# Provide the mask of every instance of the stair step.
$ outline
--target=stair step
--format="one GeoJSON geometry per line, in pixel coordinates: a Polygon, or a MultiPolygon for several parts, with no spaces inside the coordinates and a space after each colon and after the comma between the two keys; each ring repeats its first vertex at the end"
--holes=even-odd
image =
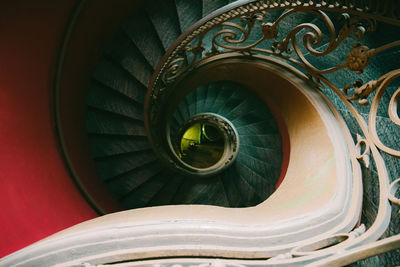
{"type": "Polygon", "coordinates": [[[177,119],[173,117],[171,122],[170,124],[171,130],[171,134],[173,135],[177,134],[177,132],[180,127],[182,123],[180,121],[179,123],[177,119]]]}
{"type": "Polygon", "coordinates": [[[277,133],[278,129],[275,123],[270,121],[259,121],[261,122],[250,123],[252,124],[243,125],[236,127],[236,131],[237,129],[239,135],[253,135],[266,134],[277,133]]]}
{"type": "Polygon", "coordinates": [[[232,94],[232,90],[229,86],[229,84],[219,83],[220,88],[218,89],[218,93],[212,105],[212,112],[217,113],[218,115],[218,110],[224,105],[227,98],[232,94]]]}
{"type": "Polygon", "coordinates": [[[111,155],[125,153],[139,150],[150,149],[150,145],[146,137],[129,137],[111,138],[108,136],[92,136],[89,140],[91,154],[93,158],[97,158],[111,155]]]}
{"type": "Polygon", "coordinates": [[[245,113],[236,117],[237,118],[232,118],[231,122],[236,126],[236,128],[244,127],[247,125],[257,123],[263,121],[267,118],[269,118],[269,116],[261,116],[264,115],[260,113],[255,110],[252,110],[247,113],[245,113]]]}
{"type": "MultiPolygon", "coordinates": [[[[281,171],[279,164],[272,164],[270,163],[268,158],[265,158],[261,160],[253,157],[249,155],[242,153],[241,152],[238,156],[237,161],[242,165],[246,167],[267,181],[270,185],[275,186],[276,183],[280,175],[281,171]]],[[[278,159],[279,158],[280,154],[277,154],[278,159]]]]}
{"type": "Polygon", "coordinates": [[[147,88],[131,76],[124,71],[119,67],[107,60],[103,59],[98,64],[93,74],[94,81],[98,82],[127,96],[138,103],[143,104],[147,88]]]}
{"type": "Polygon", "coordinates": [[[172,119],[176,121],[178,124],[179,127],[185,120],[183,113],[178,107],[175,111],[175,112],[172,119]]]}
{"type": "Polygon", "coordinates": [[[143,55],[152,66],[154,70],[162,58],[165,52],[162,42],[151,21],[147,14],[145,12],[141,12],[135,14],[127,19],[123,24],[122,27],[126,33],[130,38],[133,42],[139,49],[143,55]]]}
{"type": "Polygon", "coordinates": [[[222,107],[218,110],[218,114],[225,117],[242,102],[247,95],[245,97],[242,91],[236,88],[229,97],[225,100],[225,104],[221,106],[222,107]]]}
{"type": "Polygon", "coordinates": [[[110,159],[117,159],[119,158],[123,160],[125,158],[133,155],[133,156],[141,153],[145,153],[153,150],[152,149],[150,146],[149,146],[141,148],[139,147],[130,151],[127,151],[110,153],[106,155],[95,157],[92,158],[97,162],[102,161],[104,161],[110,159]]]}
{"type": "Polygon", "coordinates": [[[241,102],[240,102],[233,107],[229,112],[225,114],[225,117],[231,121],[232,121],[236,118],[243,115],[244,114],[246,114],[254,109],[254,103],[258,100],[251,96],[246,96],[242,94],[241,102]]]}
{"type": "Polygon", "coordinates": [[[235,174],[231,176],[236,184],[236,188],[240,191],[240,195],[241,197],[244,201],[244,205],[247,206],[253,206],[258,204],[263,200],[256,191],[256,189],[248,183],[248,181],[241,175],[248,175],[243,173],[244,172],[240,170],[241,166],[236,162],[235,161],[230,168],[232,168],[232,173],[234,173],[235,174]]]}
{"type": "Polygon", "coordinates": [[[246,145],[256,147],[268,147],[275,150],[281,149],[282,144],[281,143],[281,136],[277,133],[273,134],[257,135],[240,135],[240,143],[246,145]]]}
{"type": "Polygon", "coordinates": [[[148,205],[149,206],[167,205],[171,203],[171,201],[173,198],[177,193],[181,185],[185,180],[185,178],[179,175],[175,175],[171,173],[165,172],[164,175],[166,182],[162,188],[154,195],[154,197],[149,200],[148,205]]]}
{"type": "Polygon", "coordinates": [[[196,0],[175,0],[177,13],[178,13],[179,20],[180,22],[181,32],[185,32],[188,28],[194,24],[202,18],[202,1],[196,0]]]}
{"type": "Polygon", "coordinates": [[[191,198],[187,199],[187,203],[211,205],[226,207],[229,207],[229,203],[227,197],[223,184],[219,176],[215,176],[210,183],[201,184],[205,186],[198,186],[195,191],[198,192],[197,197],[193,199],[191,198]]]}
{"type": "Polygon", "coordinates": [[[121,160],[121,157],[115,157],[99,160],[98,159],[95,163],[98,171],[102,179],[105,180],[111,179],[111,178],[122,174],[146,164],[155,161],[157,158],[153,151],[150,150],[145,152],[140,151],[140,152],[129,154],[125,156],[121,160]]]}
{"type": "Polygon", "coordinates": [[[171,204],[210,204],[226,206],[227,202],[226,197],[224,197],[224,193],[222,185],[218,176],[203,178],[198,180],[190,179],[190,177],[187,177],[185,182],[179,187],[179,191],[174,197],[171,202],[171,204]]]}
{"type": "Polygon", "coordinates": [[[123,200],[123,205],[131,209],[134,208],[139,208],[148,206],[149,201],[159,192],[168,181],[165,175],[161,171],[134,189],[131,194],[125,196],[123,200]]]}
{"type": "Polygon", "coordinates": [[[93,107],[95,106],[88,105],[87,107],[87,111],[89,111],[97,113],[99,115],[103,116],[108,117],[111,119],[115,118],[118,119],[124,119],[127,121],[129,121],[135,123],[140,123],[144,124],[144,122],[142,118],[140,117],[136,118],[132,117],[129,115],[127,115],[114,111],[101,108],[93,107]]]}
{"type": "Polygon", "coordinates": [[[231,168],[227,169],[224,173],[220,174],[224,188],[229,204],[230,207],[242,207],[244,204],[239,189],[238,189],[234,179],[235,174],[233,173],[231,168]]]}
{"type": "Polygon", "coordinates": [[[261,200],[263,200],[267,198],[274,191],[275,187],[275,185],[270,183],[268,180],[261,176],[256,173],[249,168],[238,161],[237,163],[236,161],[236,170],[239,176],[243,179],[253,188],[255,193],[259,198],[261,200]]]}
{"type": "Polygon", "coordinates": [[[210,83],[209,85],[208,83],[207,97],[206,97],[203,110],[206,112],[212,112],[213,108],[212,106],[219,92],[218,89],[219,91],[218,83],[210,83]]]}
{"type": "Polygon", "coordinates": [[[106,182],[110,190],[113,194],[120,202],[124,203],[128,199],[132,197],[132,196],[136,196],[136,192],[140,187],[153,181],[155,176],[157,176],[161,171],[160,167],[156,167],[157,161],[146,164],[144,168],[138,168],[131,171],[120,176],[116,179],[108,180],[106,182]]]}
{"type": "Polygon", "coordinates": [[[181,113],[183,117],[183,121],[187,121],[190,117],[190,112],[188,102],[186,97],[184,98],[183,98],[181,102],[178,106],[177,110],[181,113]]]}
{"type": "Polygon", "coordinates": [[[88,110],[86,116],[87,117],[86,122],[86,129],[88,133],[107,134],[135,135],[141,136],[145,136],[146,133],[143,122],[136,121],[134,120],[130,120],[126,118],[117,117],[91,110],[88,110]]]}
{"type": "Polygon", "coordinates": [[[196,112],[197,114],[206,112],[205,111],[204,108],[204,103],[207,97],[207,92],[208,86],[201,86],[201,87],[196,89],[196,112]]]}
{"type": "Polygon", "coordinates": [[[204,17],[208,15],[214,11],[228,4],[230,2],[227,0],[203,0],[203,5],[202,12],[203,12],[202,16],[204,17]]]}
{"type": "Polygon", "coordinates": [[[172,43],[180,36],[181,32],[179,24],[178,16],[174,0],[154,0],[146,6],[147,12],[160,38],[163,45],[165,51],[169,48],[172,43]]]}
{"type": "Polygon", "coordinates": [[[186,98],[188,103],[189,113],[190,111],[190,117],[193,117],[196,113],[196,95],[195,91],[193,91],[189,93],[186,98]]]}
{"type": "Polygon", "coordinates": [[[282,155],[280,151],[281,150],[270,149],[266,147],[259,147],[249,146],[244,144],[240,144],[240,154],[245,154],[250,156],[261,161],[267,160],[268,162],[269,163],[264,163],[274,166],[278,166],[281,161],[282,155]]]}
{"type": "Polygon", "coordinates": [[[126,34],[118,33],[114,38],[112,43],[105,49],[106,56],[118,65],[119,65],[131,75],[145,86],[147,87],[153,73],[153,69],[141,52],[127,36],[126,34]]]}
{"type": "Polygon", "coordinates": [[[98,84],[93,84],[89,92],[88,98],[87,102],[89,106],[115,113],[119,114],[135,119],[139,120],[143,120],[143,106],[136,103],[126,96],[119,94],[115,94],[116,91],[100,85],[98,84]]]}

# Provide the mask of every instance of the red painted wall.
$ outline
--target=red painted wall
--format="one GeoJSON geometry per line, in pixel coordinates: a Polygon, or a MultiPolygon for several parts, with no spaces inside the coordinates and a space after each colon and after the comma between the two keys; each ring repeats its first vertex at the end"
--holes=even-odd
{"type": "Polygon", "coordinates": [[[110,194],[102,182],[91,157],[85,125],[86,105],[87,94],[91,85],[91,78],[92,72],[102,55],[103,48],[112,38],[115,31],[119,28],[121,23],[127,16],[131,16],[142,2],[138,0],[87,0],[81,10],[71,34],[60,74],[60,85],[58,91],[59,126],[63,136],[64,151],[68,159],[70,168],[81,189],[85,191],[92,204],[99,212],[104,214],[119,211],[123,209],[110,194]]]}
{"type": "Polygon", "coordinates": [[[69,226],[97,216],[77,191],[69,176],[59,153],[52,117],[52,89],[56,61],[66,25],[75,4],[75,0],[63,1],[44,0],[38,1],[26,0],[22,1],[3,1],[0,5],[0,194],[0,256],[6,255],[69,226]]]}
{"type": "MultiPolygon", "coordinates": [[[[0,2],[0,258],[32,243],[70,226],[97,216],[78,191],[71,179],[60,151],[54,123],[53,104],[54,77],[58,55],[67,25],[77,0],[54,1],[50,0],[17,0],[0,2]]],[[[106,191],[101,188],[98,177],[91,166],[83,120],[84,116],[85,95],[89,84],[91,71],[101,53],[101,48],[120,23],[122,19],[133,12],[141,1],[125,0],[88,0],[73,33],[64,66],[61,100],[63,124],[70,157],[75,160],[74,166],[93,197],[106,212],[117,211],[118,207],[110,201],[106,191]]],[[[285,153],[282,174],[286,171],[289,146],[287,140],[283,140],[285,153]]],[[[281,132],[285,132],[284,128],[280,127],[281,132]]]]}

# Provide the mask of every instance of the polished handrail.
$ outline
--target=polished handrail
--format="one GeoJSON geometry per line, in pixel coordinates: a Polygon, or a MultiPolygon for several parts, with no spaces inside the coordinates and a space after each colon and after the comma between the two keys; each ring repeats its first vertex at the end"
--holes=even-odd
{"type": "MultiPolygon", "coordinates": [[[[376,130],[376,116],[382,95],[393,81],[400,76],[400,69],[393,70],[376,79],[366,82],[355,81],[352,86],[346,86],[342,89],[329,81],[324,75],[340,70],[345,70],[360,74],[369,65],[371,58],[386,50],[400,47],[400,40],[388,43],[379,47],[373,48],[357,45],[350,50],[345,61],[326,69],[319,69],[308,62],[293,36],[301,29],[307,29],[314,32],[303,38],[303,44],[308,52],[316,56],[327,55],[336,49],[342,41],[352,33],[356,32],[356,37],[362,39],[368,26],[372,32],[377,21],[394,25],[400,27],[400,13],[396,13],[400,8],[400,2],[392,0],[380,1],[282,1],[276,0],[244,1],[235,2],[216,11],[198,22],[181,35],[169,49],[157,67],[148,88],[145,105],[145,125],[151,142],[156,143],[156,151],[161,149],[160,144],[164,140],[153,140],[161,136],[153,133],[153,125],[159,125],[157,118],[157,113],[162,113],[163,102],[169,102],[162,95],[169,95],[171,91],[175,90],[174,83],[187,72],[195,68],[197,63],[206,58],[210,58],[221,53],[214,48],[223,48],[225,53],[240,52],[247,56],[258,53],[275,56],[285,60],[304,70],[317,87],[325,87],[331,89],[347,107],[354,117],[361,129],[363,137],[360,136],[357,144],[358,148],[363,144],[367,146],[368,152],[353,155],[368,168],[371,155],[377,167],[379,183],[379,206],[376,219],[372,226],[364,233],[355,238],[345,246],[340,247],[340,251],[347,251],[346,257],[350,258],[353,252],[360,259],[360,252],[356,248],[374,244],[389,225],[391,213],[391,207],[388,200],[390,179],[381,151],[399,159],[400,151],[382,144],[376,130]],[[323,34],[319,28],[311,23],[307,23],[296,26],[281,42],[277,42],[270,50],[256,47],[260,43],[266,39],[273,39],[277,33],[276,25],[285,17],[296,12],[309,12],[317,16],[326,24],[329,31],[329,40],[326,50],[319,52],[312,47],[316,44],[321,44],[323,34]],[[240,47],[234,45],[243,43],[248,36],[254,24],[253,20],[258,19],[262,22],[264,10],[288,9],[274,22],[262,24],[264,37],[252,44],[240,47]],[[224,26],[233,28],[244,35],[244,39],[237,40],[237,32],[222,29],[216,33],[210,41],[212,49],[208,52],[208,56],[202,57],[203,47],[203,37],[213,29],[224,26]],[[326,11],[341,13],[348,22],[337,34],[331,19],[324,12],[326,11]],[[355,105],[370,105],[368,122],[361,116],[355,105]],[[231,22],[233,19],[248,15],[247,29],[231,22]],[[189,63],[184,54],[189,52],[194,53],[194,59],[189,63]],[[351,19],[348,13],[366,21],[366,26],[360,24],[360,20],[351,19]],[[293,59],[288,49],[290,43],[298,59],[293,59]],[[221,44],[216,41],[218,35],[228,44],[221,44]],[[370,104],[368,97],[376,93],[370,104]],[[192,44],[196,37],[200,40],[192,44]],[[152,107],[156,105],[160,107],[156,110],[152,107]],[[354,93],[349,96],[349,90],[354,93]]],[[[399,100],[399,90],[393,94],[389,109],[390,119],[394,124],[398,124],[398,115],[395,110],[399,100]]],[[[391,243],[399,244],[400,235],[390,237],[391,243]]],[[[334,261],[337,257],[334,253],[324,260],[324,264],[328,262],[331,257],[334,261]]],[[[364,258],[369,257],[372,253],[366,253],[364,258]]],[[[399,247],[391,246],[389,251],[399,247]]]]}
{"type": "Polygon", "coordinates": [[[145,112],[144,117],[145,126],[147,130],[150,141],[152,143],[152,138],[149,112],[152,105],[152,100],[158,97],[159,92],[157,86],[168,65],[178,53],[182,52],[191,41],[202,31],[207,31],[211,28],[228,20],[248,14],[257,11],[284,9],[295,9],[295,11],[311,11],[315,10],[328,11],[343,13],[343,12],[368,18],[399,26],[400,26],[400,14],[395,11],[400,9],[400,2],[393,0],[376,1],[372,0],[367,2],[362,1],[342,0],[321,1],[299,0],[239,0],[223,7],[206,16],[190,27],[170,46],[157,66],[149,83],[144,105],[145,112]]]}

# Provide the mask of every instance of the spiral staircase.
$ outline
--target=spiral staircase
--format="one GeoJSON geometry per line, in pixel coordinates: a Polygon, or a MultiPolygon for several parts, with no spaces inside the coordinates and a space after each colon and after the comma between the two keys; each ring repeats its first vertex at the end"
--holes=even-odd
{"type": "Polygon", "coordinates": [[[227,5],[229,1],[160,1],[160,10],[155,11],[152,4],[144,8],[147,12],[140,15],[135,14],[126,21],[106,49],[103,57],[94,71],[93,83],[88,98],[87,128],[92,154],[100,176],[112,193],[127,209],[158,205],[179,204],[204,204],[228,207],[239,207],[254,206],[265,200],[274,190],[281,172],[282,151],[281,140],[277,125],[268,107],[239,84],[221,81],[201,86],[190,93],[183,99],[172,118],[171,131],[176,132],[184,123],[197,114],[210,112],[224,117],[231,122],[238,131],[240,143],[240,150],[236,161],[233,166],[221,173],[202,179],[197,179],[184,174],[177,174],[162,165],[147,140],[143,114],[145,94],[155,68],[167,49],[179,35],[194,23],[218,8],[227,5]]]}
{"type": "MultiPolygon", "coordinates": [[[[398,69],[400,24],[398,14],[391,19],[367,9],[357,9],[358,2],[344,14],[344,7],[334,1],[307,3],[291,1],[157,0],[144,4],[124,21],[106,46],[93,72],[87,97],[85,123],[91,158],[95,165],[96,174],[116,202],[126,210],[121,217],[111,215],[95,234],[110,231],[110,238],[114,238],[112,230],[126,228],[126,235],[150,247],[146,242],[159,242],[164,246],[189,251],[174,253],[167,249],[151,253],[128,251],[129,243],[118,243],[115,247],[103,238],[104,248],[96,247],[97,253],[65,252],[61,249],[63,237],[76,250],[74,235],[79,239],[80,228],[69,230],[49,243],[69,257],[61,266],[92,266],[96,264],[123,266],[200,266],[207,264],[214,266],[301,266],[314,263],[320,266],[352,264],[356,266],[393,266],[400,263],[399,243],[400,221],[397,192],[400,169],[399,155],[387,149],[400,150],[400,128],[397,122],[400,111],[397,73],[392,71],[398,69]],[[304,93],[323,120],[330,121],[327,110],[331,110],[340,125],[346,125],[342,137],[333,126],[327,126],[330,138],[344,139],[348,131],[350,142],[346,167],[339,167],[362,176],[362,193],[358,202],[360,211],[344,229],[318,240],[311,235],[305,238],[304,245],[296,245],[274,252],[262,253],[256,236],[260,223],[255,217],[255,224],[240,219],[239,213],[232,213],[230,218],[215,219],[219,224],[215,227],[201,217],[204,210],[191,210],[193,205],[208,205],[229,208],[257,209],[272,201],[285,177],[293,153],[313,153],[311,149],[295,146],[301,139],[289,141],[289,137],[313,125],[306,125],[291,131],[290,120],[279,112],[275,102],[261,92],[275,79],[268,71],[279,76],[289,71],[300,88],[304,83],[311,88],[304,93]],[[232,145],[228,156],[216,156],[214,170],[200,164],[213,157],[213,151],[197,158],[202,142],[213,145],[222,138],[222,155],[232,145]],[[186,205],[190,214],[198,212],[199,216],[175,219],[167,216],[160,219],[166,228],[153,222],[150,214],[177,212],[164,205],[186,205]],[[264,86],[256,89],[251,82],[246,82],[251,75],[237,79],[241,72],[256,73],[250,65],[263,65],[262,60],[269,61],[264,86]],[[229,242],[234,243],[229,253],[193,248],[184,235],[195,236],[192,242],[199,247],[206,242],[227,247],[229,242]],[[185,134],[198,125],[199,140],[192,140],[186,151],[196,156],[185,162],[183,147],[185,134]],[[366,232],[366,240],[381,239],[373,250],[385,247],[384,239],[392,242],[379,252],[368,252],[368,241],[359,241],[366,232]],[[380,54],[356,62],[356,67],[351,59],[374,47],[380,54]],[[235,254],[236,242],[242,242],[254,253],[235,254]],[[204,232],[194,232],[186,225],[170,226],[171,222],[185,221],[204,232]],[[347,238],[351,241],[342,250],[342,256],[334,248],[347,238]],[[147,220],[132,223],[137,229],[125,223],[136,216],[147,220]],[[152,222],[157,233],[167,236],[166,240],[152,236],[152,222]],[[232,237],[231,231],[237,231],[238,236],[225,242],[224,237],[232,237]],[[371,124],[376,124],[376,140],[372,136],[371,124]],[[240,228],[247,223],[254,235],[240,228]],[[390,186],[391,197],[382,196],[390,186]],[[390,80],[386,86],[379,87],[388,76],[390,80]],[[212,130],[216,130],[218,138],[210,138],[212,130]],[[168,243],[169,234],[178,241],[168,243]],[[332,27],[340,30],[332,37],[332,27]],[[372,115],[371,106],[376,107],[376,115],[372,115]],[[383,145],[375,147],[377,138],[383,145]],[[209,131],[205,127],[210,124],[214,127],[209,131]],[[274,22],[279,22],[279,28],[274,28],[274,22]],[[330,33],[319,36],[319,31],[330,33]],[[104,256],[115,252],[117,256],[104,256]],[[205,239],[215,235],[217,239],[205,239]],[[127,254],[119,253],[125,249],[127,254]]],[[[34,255],[46,253],[38,244],[37,248],[11,256],[5,264],[18,263],[22,265],[55,263],[60,259],[57,255],[43,261],[34,259],[34,255]]],[[[303,102],[283,89],[288,84],[282,82],[282,95],[276,96],[298,108],[300,118],[303,102]]],[[[89,232],[97,227],[95,221],[81,227],[89,232]]],[[[352,193],[357,192],[357,179],[351,178],[352,193]]],[[[296,184],[283,193],[296,195],[296,184]]],[[[83,192],[90,195],[90,185],[86,184],[83,192]]],[[[87,244],[99,242],[93,237],[88,238],[87,244]]],[[[283,234],[275,243],[286,242],[283,234]]],[[[208,214],[224,213],[218,208],[208,214]]],[[[339,150],[334,150],[335,156],[340,157],[339,150]]],[[[320,144],[315,136],[316,147],[320,144]]]]}

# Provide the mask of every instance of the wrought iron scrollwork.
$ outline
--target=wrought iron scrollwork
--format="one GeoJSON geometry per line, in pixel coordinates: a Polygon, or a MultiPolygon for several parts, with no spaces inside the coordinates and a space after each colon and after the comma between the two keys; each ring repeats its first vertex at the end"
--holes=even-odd
{"type": "MultiPolygon", "coordinates": [[[[378,84],[375,95],[371,104],[369,116],[369,130],[371,134],[371,138],[376,146],[381,150],[385,152],[390,155],[400,158],[400,150],[394,149],[384,145],[377,133],[376,124],[376,118],[381,99],[385,91],[392,82],[396,79],[400,77],[400,69],[397,69],[386,74],[382,76],[378,79],[378,84]]],[[[397,107],[399,100],[399,88],[392,96],[389,106],[388,111],[389,117],[394,124],[400,125],[398,120],[397,107]]]]}
{"type": "Polygon", "coordinates": [[[180,48],[174,51],[168,59],[163,68],[161,79],[166,83],[172,83],[181,74],[199,61],[217,54],[232,52],[240,52],[250,54],[261,53],[280,57],[294,64],[313,72],[321,74],[333,72],[342,68],[347,68],[357,73],[361,73],[368,64],[370,60],[377,52],[364,46],[357,45],[350,51],[346,61],[327,69],[320,70],[311,64],[305,57],[301,47],[305,48],[307,53],[319,57],[327,55],[337,48],[344,39],[353,33],[360,39],[366,31],[371,31],[375,29],[375,23],[373,19],[354,17],[350,17],[347,13],[343,14],[344,25],[337,31],[334,24],[327,14],[322,11],[309,8],[300,10],[292,8],[283,13],[277,20],[271,21],[266,20],[267,10],[258,1],[247,9],[242,7],[228,12],[222,16],[212,19],[196,30],[181,43],[180,48]],[[320,27],[312,23],[303,23],[296,26],[282,39],[278,40],[280,25],[285,19],[299,12],[310,13],[321,20],[328,32],[329,39],[327,47],[322,52],[314,48],[322,44],[324,34],[320,27]],[[296,36],[301,30],[305,31],[302,35],[302,46],[297,41],[296,36]],[[251,35],[261,36],[259,38],[249,43],[251,35]],[[240,14],[240,22],[234,21],[240,14]],[[293,50],[297,56],[297,60],[292,54],[293,50]],[[205,38],[209,35],[213,35],[209,38],[205,38]],[[207,43],[210,38],[211,42],[207,43]]]}
{"type": "MultiPolygon", "coordinates": [[[[400,159],[400,150],[386,146],[378,135],[376,127],[376,117],[383,93],[400,75],[400,68],[365,82],[359,78],[351,85],[335,85],[326,76],[337,71],[348,71],[360,76],[369,65],[372,59],[387,50],[400,46],[400,40],[371,48],[361,43],[366,33],[375,31],[377,20],[400,26],[400,5],[398,1],[312,1],[304,0],[298,1],[261,0],[259,1],[250,1],[218,14],[196,27],[182,38],[162,64],[160,70],[153,79],[150,89],[155,99],[164,91],[157,89],[166,86],[166,92],[182,74],[195,68],[196,64],[206,59],[210,60],[213,56],[235,52],[248,56],[261,54],[279,58],[301,69],[313,81],[316,86],[328,88],[336,94],[356,120],[361,131],[357,141],[355,157],[368,168],[374,159],[379,178],[379,187],[381,198],[377,218],[372,227],[365,232],[363,231],[353,237],[348,249],[364,245],[374,239],[374,231],[387,222],[385,218],[390,210],[388,199],[394,204],[399,205],[399,199],[393,195],[400,185],[399,178],[390,185],[390,178],[380,153],[383,152],[400,159]],[[337,60],[335,65],[320,69],[307,58],[306,54],[321,60],[335,52],[342,43],[353,34],[359,41],[347,49],[346,58],[337,60]],[[281,25],[286,19],[299,13],[307,14],[318,20],[319,24],[307,22],[296,25],[287,32],[283,33],[281,25]],[[276,19],[270,22],[268,12],[274,9],[287,9],[276,19]],[[364,106],[370,105],[367,122],[360,114],[357,105],[364,106]],[[339,13],[342,18],[341,23],[335,23],[326,11],[339,13]],[[316,49],[322,45],[324,49],[316,49]]],[[[400,127],[399,109],[400,87],[391,96],[387,113],[391,122],[400,127]]],[[[288,255],[269,259],[271,260],[290,259],[292,255],[288,255]]],[[[151,113],[154,106],[150,104],[147,111],[151,113]]]]}

